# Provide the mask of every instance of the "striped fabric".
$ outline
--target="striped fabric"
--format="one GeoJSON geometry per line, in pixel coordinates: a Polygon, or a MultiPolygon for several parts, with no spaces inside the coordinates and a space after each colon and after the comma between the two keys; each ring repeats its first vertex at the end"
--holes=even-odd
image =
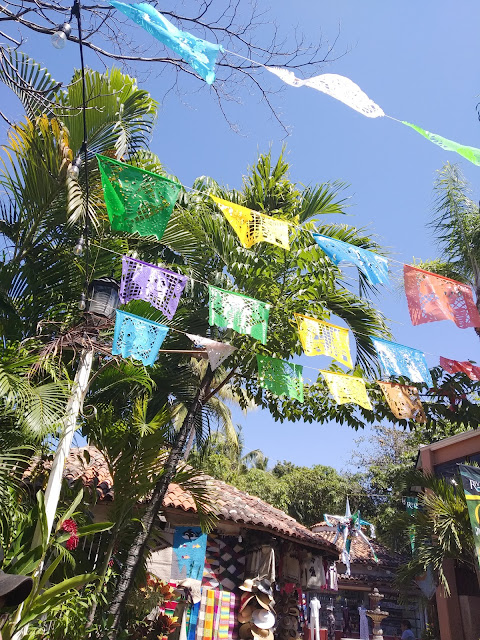
{"type": "Polygon", "coordinates": [[[220,592],[220,611],[219,622],[217,630],[217,640],[230,640],[229,630],[230,622],[230,609],[231,593],[227,591],[220,592]]]}
{"type": "Polygon", "coordinates": [[[236,614],[237,603],[238,597],[233,591],[230,595],[230,608],[229,631],[229,640],[236,640],[238,637],[238,626],[236,614]]]}
{"type": "Polygon", "coordinates": [[[197,640],[213,640],[214,627],[215,605],[215,591],[211,590],[206,590],[206,600],[204,621],[203,628],[203,635],[197,635],[197,640]]]}

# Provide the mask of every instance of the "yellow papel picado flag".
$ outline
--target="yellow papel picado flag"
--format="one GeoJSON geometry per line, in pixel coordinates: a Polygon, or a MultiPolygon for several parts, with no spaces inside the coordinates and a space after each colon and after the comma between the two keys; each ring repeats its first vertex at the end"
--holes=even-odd
{"type": "Polygon", "coordinates": [[[298,325],[301,344],[306,355],[310,356],[321,355],[325,355],[330,356],[340,363],[352,368],[353,366],[349,346],[348,329],[327,323],[320,320],[299,314],[294,314],[298,325]]]}
{"type": "Polygon", "coordinates": [[[354,403],[372,411],[372,406],[368,397],[366,389],[365,382],[362,378],[325,371],[320,371],[327,385],[330,392],[338,404],[354,403]]]}

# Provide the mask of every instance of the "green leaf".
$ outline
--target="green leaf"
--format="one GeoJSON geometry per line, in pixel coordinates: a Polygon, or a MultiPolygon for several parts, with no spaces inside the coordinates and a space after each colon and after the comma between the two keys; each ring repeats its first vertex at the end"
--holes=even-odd
{"type": "Polygon", "coordinates": [[[77,533],[78,537],[80,537],[97,534],[98,533],[109,530],[114,526],[114,522],[106,522],[102,523],[96,523],[84,526],[78,528],[77,533]]]}

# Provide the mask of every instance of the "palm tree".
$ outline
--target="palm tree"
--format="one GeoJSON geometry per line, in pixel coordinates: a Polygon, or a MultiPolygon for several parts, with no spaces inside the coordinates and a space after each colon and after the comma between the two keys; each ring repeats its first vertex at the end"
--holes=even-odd
{"type": "MultiPolygon", "coordinates": [[[[471,199],[469,186],[458,166],[447,163],[438,173],[434,186],[436,198],[435,203],[434,216],[429,225],[432,230],[436,242],[440,250],[440,257],[433,260],[421,262],[418,266],[424,269],[469,285],[474,289],[477,307],[480,311],[480,210],[478,204],[471,199]]],[[[475,328],[476,333],[480,336],[480,328],[475,328]]]]}

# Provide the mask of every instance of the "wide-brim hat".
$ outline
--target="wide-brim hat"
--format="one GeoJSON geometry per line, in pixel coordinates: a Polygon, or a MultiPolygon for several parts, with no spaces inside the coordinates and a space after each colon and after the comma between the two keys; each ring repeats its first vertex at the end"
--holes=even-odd
{"type": "Polygon", "coordinates": [[[291,629],[296,627],[297,623],[297,619],[293,616],[287,615],[282,618],[281,624],[283,628],[287,629],[291,629]]]}
{"type": "Polygon", "coordinates": [[[270,609],[273,605],[273,601],[274,603],[273,597],[263,593],[256,593],[255,596],[257,601],[260,605],[261,607],[265,609],[270,609]]]}
{"type": "Polygon", "coordinates": [[[237,620],[241,623],[246,623],[251,621],[252,617],[252,615],[255,609],[254,605],[250,604],[246,606],[238,613],[237,620]]]}
{"type": "Polygon", "coordinates": [[[293,628],[291,629],[281,629],[280,634],[280,638],[283,640],[295,640],[295,639],[300,637],[297,630],[293,628]]]}
{"type": "Polygon", "coordinates": [[[270,580],[264,578],[262,579],[256,579],[255,581],[255,585],[260,592],[271,596],[273,595],[271,584],[270,580]]]}
{"type": "Polygon", "coordinates": [[[243,584],[239,586],[239,589],[245,591],[252,592],[254,587],[254,583],[253,579],[248,579],[244,580],[243,584]]]}
{"type": "Polygon", "coordinates": [[[247,639],[252,637],[252,623],[248,622],[243,624],[239,627],[239,637],[243,640],[247,640],[247,639]]]}
{"type": "Polygon", "coordinates": [[[256,624],[252,624],[251,633],[252,631],[253,636],[262,640],[273,640],[274,636],[272,630],[270,629],[264,629],[255,625],[256,624]]]}
{"type": "Polygon", "coordinates": [[[252,616],[252,620],[253,624],[261,629],[271,629],[275,625],[276,619],[274,614],[270,610],[258,609],[253,612],[252,616]]]}
{"type": "Polygon", "coordinates": [[[299,611],[297,607],[296,606],[292,606],[288,608],[288,615],[298,617],[299,615],[299,611]]]}
{"type": "Polygon", "coordinates": [[[31,593],[33,586],[33,581],[31,577],[21,575],[7,574],[0,570],[0,598],[3,598],[5,606],[17,606],[23,602],[31,593]]]}
{"type": "Polygon", "coordinates": [[[245,594],[245,595],[241,597],[240,606],[240,611],[244,611],[243,610],[252,600],[252,599],[256,597],[252,594],[245,594]]]}

